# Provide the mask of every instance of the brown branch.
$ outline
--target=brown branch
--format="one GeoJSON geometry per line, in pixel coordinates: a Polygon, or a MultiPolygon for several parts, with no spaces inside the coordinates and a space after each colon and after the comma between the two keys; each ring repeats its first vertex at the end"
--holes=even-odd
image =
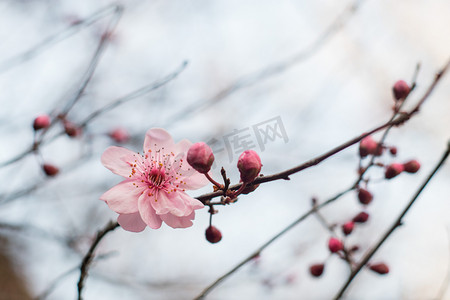
{"type": "Polygon", "coordinates": [[[442,166],[444,164],[450,153],[450,140],[449,140],[447,148],[439,162],[437,164],[433,171],[432,171],[405,208],[389,229],[385,233],[380,240],[364,257],[361,261],[355,268],[351,274],[346,282],[335,297],[334,299],[340,299],[344,294],[346,290],[362,268],[366,265],[373,256],[392,233],[402,224],[402,220],[409,210],[414,203],[433,177],[442,166]]]}
{"type": "Polygon", "coordinates": [[[98,231],[95,239],[82,261],[80,268],[80,275],[77,286],[78,290],[78,300],[82,300],[82,291],[84,287],[84,283],[88,275],[88,269],[94,257],[94,252],[100,241],[110,232],[116,229],[120,225],[116,222],[110,221],[104,228],[98,231]]]}
{"type": "MultiPolygon", "coordinates": [[[[391,119],[386,123],[339,146],[318,157],[298,166],[276,174],[258,177],[252,184],[257,184],[282,179],[288,180],[290,175],[317,164],[336,153],[358,142],[365,137],[382,129],[400,125],[409,120],[412,116],[418,112],[418,109],[431,94],[444,73],[450,68],[450,59],[436,77],[425,93],[420,99],[417,105],[408,113],[404,113],[395,118],[391,119]]],[[[267,247],[291,229],[315,212],[335,201],[345,194],[355,189],[361,179],[358,179],[355,183],[345,190],[324,202],[309,210],[274,236],[241,262],[229,271],[220,277],[202,291],[195,299],[203,299],[207,294],[224,280],[258,255],[267,247]]],[[[203,202],[221,195],[219,191],[198,196],[197,199],[203,202]]],[[[230,187],[230,189],[238,189],[241,184],[237,184],[230,187]]]]}

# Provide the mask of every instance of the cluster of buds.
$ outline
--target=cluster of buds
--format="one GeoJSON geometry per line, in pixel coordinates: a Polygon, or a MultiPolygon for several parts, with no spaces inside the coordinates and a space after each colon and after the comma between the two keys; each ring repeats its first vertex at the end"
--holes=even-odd
{"type": "MultiPolygon", "coordinates": [[[[215,190],[223,190],[224,194],[224,203],[227,204],[234,202],[237,196],[242,193],[247,194],[255,190],[259,185],[250,185],[259,175],[262,166],[260,157],[254,150],[245,150],[239,157],[237,165],[240,175],[241,187],[236,191],[227,190],[229,181],[224,174],[225,186],[212,179],[209,173],[214,162],[215,158],[212,150],[205,142],[199,142],[192,145],[187,152],[187,161],[190,166],[201,174],[204,174],[209,181],[214,184],[215,190]]],[[[222,237],[221,232],[214,226],[210,225],[206,230],[205,235],[207,240],[212,243],[216,243],[220,241],[222,237]]],[[[214,210],[209,210],[212,215],[214,210]]]]}
{"type": "Polygon", "coordinates": [[[407,162],[402,164],[400,163],[393,163],[387,166],[385,172],[385,178],[387,179],[391,179],[399,175],[399,174],[403,172],[412,173],[412,174],[417,172],[420,168],[420,163],[416,160],[411,160],[407,162]]]}

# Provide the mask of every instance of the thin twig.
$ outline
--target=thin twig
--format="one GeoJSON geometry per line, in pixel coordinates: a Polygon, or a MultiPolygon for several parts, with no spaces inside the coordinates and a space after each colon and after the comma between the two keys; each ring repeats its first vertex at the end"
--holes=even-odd
{"type": "Polygon", "coordinates": [[[45,39],[38,44],[34,46],[30,49],[11,58],[4,62],[0,63],[0,74],[22,63],[32,59],[41,53],[48,48],[57,43],[62,41],[78,32],[82,29],[88,27],[99,20],[111,14],[115,14],[118,11],[123,9],[122,6],[116,4],[112,4],[103,8],[84,19],[78,21],[62,31],[52,36],[45,39]]]}
{"type": "Polygon", "coordinates": [[[94,257],[94,252],[100,241],[110,232],[116,229],[120,225],[116,222],[110,221],[104,228],[98,231],[95,239],[82,261],[80,268],[80,275],[77,286],[78,290],[78,300],[82,300],[82,291],[84,287],[84,283],[88,275],[88,269],[94,257]]]}
{"type": "Polygon", "coordinates": [[[231,83],[229,86],[220,91],[214,96],[208,99],[202,99],[193,103],[167,120],[167,126],[170,126],[190,115],[197,113],[209,107],[218,103],[232,94],[240,90],[254,85],[267,79],[282,73],[300,63],[305,61],[315,54],[319,52],[320,49],[324,47],[331,38],[336,35],[345,24],[356,12],[365,0],[356,0],[346,8],[330,24],[311,44],[294,55],[286,59],[271,64],[255,72],[245,75],[231,83]]]}
{"type": "Polygon", "coordinates": [[[343,286],[338,293],[334,298],[336,300],[341,298],[350,284],[360,271],[369,261],[391,234],[402,224],[402,220],[409,210],[414,203],[433,177],[442,166],[444,164],[450,153],[450,140],[449,140],[446,151],[444,153],[434,169],[429,175],[427,179],[423,183],[416,193],[409,202],[402,212],[395,221],[392,225],[385,233],[379,241],[364,257],[361,261],[355,268],[343,286]]]}

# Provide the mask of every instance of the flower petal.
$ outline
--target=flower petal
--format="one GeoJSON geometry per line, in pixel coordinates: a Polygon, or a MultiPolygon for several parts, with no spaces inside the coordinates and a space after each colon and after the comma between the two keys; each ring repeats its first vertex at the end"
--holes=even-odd
{"type": "Polygon", "coordinates": [[[204,174],[198,173],[200,172],[195,171],[195,173],[189,176],[187,176],[180,179],[184,182],[183,183],[182,187],[187,190],[195,190],[200,188],[203,187],[209,183],[209,181],[204,174]]]}
{"type": "Polygon", "coordinates": [[[160,217],[156,213],[155,209],[152,207],[151,202],[151,197],[149,197],[147,193],[143,193],[139,198],[138,202],[139,212],[142,219],[150,228],[157,229],[161,227],[162,221],[160,217]]]}
{"type": "Polygon", "coordinates": [[[127,214],[120,214],[117,219],[118,222],[123,229],[127,231],[134,232],[140,232],[144,230],[145,229],[147,225],[142,219],[138,211],[137,213],[127,214]]]}
{"type": "Polygon", "coordinates": [[[182,140],[176,144],[176,149],[175,147],[176,153],[182,153],[186,154],[184,155],[185,157],[189,149],[192,144],[189,140],[185,139],[182,140]]]}
{"type": "Polygon", "coordinates": [[[146,136],[144,142],[144,152],[147,153],[150,149],[152,152],[156,152],[163,148],[165,153],[169,153],[174,150],[175,145],[173,140],[171,136],[168,132],[163,129],[159,128],[152,128],[147,131],[146,136]]]}
{"type": "Polygon", "coordinates": [[[135,160],[138,155],[134,152],[125,148],[113,146],[106,149],[102,155],[101,160],[102,164],[111,171],[116,174],[124,177],[128,177],[131,173],[132,166],[135,160]]]}
{"type": "Polygon", "coordinates": [[[195,217],[195,213],[193,210],[190,215],[181,217],[175,216],[171,214],[167,214],[163,215],[160,216],[163,221],[169,226],[173,228],[185,228],[189,227],[193,225],[192,221],[195,217]]]}
{"type": "Polygon", "coordinates": [[[170,194],[164,191],[158,191],[156,197],[157,198],[152,199],[151,203],[153,207],[158,215],[163,215],[169,213],[178,216],[184,216],[191,213],[192,210],[183,199],[179,196],[180,192],[171,192],[170,194]]]}
{"type": "Polygon", "coordinates": [[[200,201],[196,199],[191,197],[185,193],[183,192],[179,192],[178,195],[182,200],[185,204],[187,206],[192,210],[194,210],[204,208],[204,204],[200,201]]]}
{"type": "Polygon", "coordinates": [[[102,195],[100,196],[100,200],[105,201],[112,210],[120,214],[128,214],[133,213],[138,211],[138,199],[143,191],[144,191],[145,187],[137,187],[133,185],[134,180],[125,180],[110,189],[102,195]]]}

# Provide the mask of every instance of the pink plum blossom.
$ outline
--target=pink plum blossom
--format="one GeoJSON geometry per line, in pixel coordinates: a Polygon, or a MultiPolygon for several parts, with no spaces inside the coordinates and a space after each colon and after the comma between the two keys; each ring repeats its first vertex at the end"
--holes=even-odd
{"type": "Polygon", "coordinates": [[[163,129],[153,128],[147,131],[142,154],[136,153],[125,148],[113,146],[106,149],[101,158],[103,165],[114,173],[127,178],[103,194],[100,198],[114,211],[119,214],[118,219],[119,224],[126,230],[134,232],[141,232],[148,226],[154,229],[159,229],[163,221],[172,228],[184,228],[192,226],[192,221],[195,217],[195,210],[205,207],[200,201],[187,195],[185,191],[197,189],[206,185],[208,181],[204,175],[197,172],[186,162],[186,155],[191,143],[187,140],[183,140],[176,144],[168,132],[163,129]]]}

